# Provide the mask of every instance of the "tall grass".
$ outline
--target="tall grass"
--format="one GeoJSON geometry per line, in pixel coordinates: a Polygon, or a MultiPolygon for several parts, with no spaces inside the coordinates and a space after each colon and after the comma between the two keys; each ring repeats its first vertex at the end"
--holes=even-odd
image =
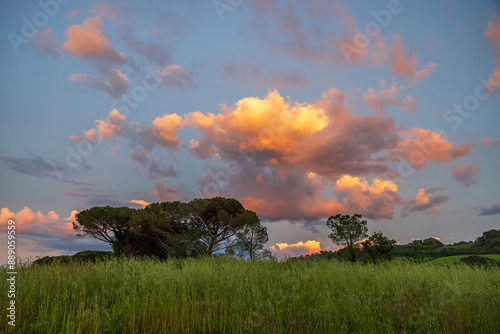
{"type": "MultiPolygon", "coordinates": [[[[380,265],[367,265],[336,262],[288,261],[247,261],[221,257],[192,260],[174,260],[163,263],[151,260],[117,260],[97,263],[24,267],[17,270],[16,331],[22,333],[344,333],[350,332],[363,333],[500,333],[500,268],[484,269],[462,266],[434,267],[423,264],[413,264],[399,261],[380,265]]],[[[7,291],[6,273],[0,272],[0,291],[7,291]]],[[[0,323],[0,331],[11,332],[4,315],[0,323]]],[[[6,293],[1,293],[1,309],[5,312],[8,301],[6,293]]]]}

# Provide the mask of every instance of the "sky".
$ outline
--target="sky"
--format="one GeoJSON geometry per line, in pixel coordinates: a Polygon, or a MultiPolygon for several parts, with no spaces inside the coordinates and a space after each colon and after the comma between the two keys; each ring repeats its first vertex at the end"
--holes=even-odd
{"type": "MultiPolygon", "coordinates": [[[[6,245],[8,220],[16,221],[17,255],[25,258],[74,253],[85,249],[110,250],[108,245],[95,240],[76,238],[72,226],[76,212],[96,206],[129,206],[138,209],[150,203],[218,196],[233,197],[258,214],[270,237],[266,247],[279,255],[294,256],[338,248],[328,238],[327,217],[338,214],[361,214],[368,222],[369,234],[379,231],[403,244],[415,239],[438,237],[444,244],[473,240],[485,231],[500,228],[500,4],[496,1],[272,1],[268,0],[164,1],[93,1],[43,0],[22,2],[0,1],[0,114],[0,243],[6,245]]],[[[7,249],[2,248],[0,262],[6,262],[7,249]]]]}

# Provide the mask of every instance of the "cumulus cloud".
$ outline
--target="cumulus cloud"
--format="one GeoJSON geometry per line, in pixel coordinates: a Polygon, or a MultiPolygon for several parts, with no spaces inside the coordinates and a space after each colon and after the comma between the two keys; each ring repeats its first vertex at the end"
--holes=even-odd
{"type": "Polygon", "coordinates": [[[448,196],[434,194],[444,189],[440,187],[434,187],[428,190],[420,189],[417,194],[415,199],[410,201],[406,202],[403,209],[403,216],[407,216],[410,212],[418,212],[433,213],[435,218],[437,213],[439,210],[439,205],[449,200],[451,198],[448,196]]]}
{"type": "Polygon", "coordinates": [[[451,169],[454,178],[462,183],[467,188],[473,184],[477,182],[477,177],[482,169],[473,161],[470,161],[469,165],[461,164],[451,167],[451,169]]]}
{"type": "Polygon", "coordinates": [[[284,98],[276,91],[269,91],[265,97],[248,97],[241,99],[231,106],[222,103],[218,114],[195,111],[183,115],[167,114],[155,119],[151,126],[130,122],[116,110],[112,111],[106,120],[96,120],[96,127],[86,132],[84,136],[71,137],[73,140],[126,139],[131,147],[131,158],[138,165],[149,168],[150,179],[158,179],[152,196],[159,198],[177,198],[179,192],[162,179],[175,176],[175,170],[163,164],[162,160],[151,155],[154,148],[166,150],[172,154],[185,146],[179,138],[179,132],[186,128],[196,128],[200,138],[191,138],[189,152],[199,159],[216,161],[215,170],[202,174],[198,181],[199,193],[205,196],[229,195],[237,198],[248,208],[269,219],[311,220],[324,218],[336,212],[346,213],[359,212],[372,219],[392,218],[396,205],[403,204],[393,180],[400,176],[394,164],[406,159],[416,168],[426,168],[429,162],[446,163],[462,158],[470,152],[471,143],[455,145],[439,133],[419,128],[398,128],[393,117],[378,113],[364,115],[354,114],[348,101],[350,96],[332,87],[313,103],[301,103],[284,98]]]}
{"type": "Polygon", "coordinates": [[[126,75],[117,69],[110,69],[105,71],[104,72],[105,80],[92,76],[84,74],[74,74],[69,77],[69,80],[74,82],[81,83],[85,84],[92,88],[101,89],[105,91],[113,98],[118,98],[127,91],[130,84],[129,80],[126,75]]]}
{"type": "Polygon", "coordinates": [[[17,212],[10,211],[8,208],[2,208],[0,212],[0,231],[7,231],[8,221],[15,220],[16,232],[27,234],[36,234],[43,235],[54,234],[62,237],[69,238],[76,235],[73,230],[72,222],[74,221],[75,215],[79,211],[73,210],[68,218],[61,219],[54,211],[50,211],[46,214],[44,214],[40,211],[36,212],[25,206],[23,209],[17,212]]]}
{"type": "Polygon", "coordinates": [[[305,242],[305,243],[301,241],[294,244],[282,243],[278,243],[274,245],[269,248],[274,254],[280,256],[284,256],[297,257],[303,255],[307,255],[315,253],[319,253],[321,251],[320,242],[313,240],[309,240],[305,242]]]}
{"type": "MultiPolygon", "coordinates": [[[[16,252],[17,256],[23,258],[32,258],[40,256],[70,254],[79,251],[87,249],[111,250],[108,244],[93,239],[87,239],[75,238],[76,234],[73,229],[72,224],[75,220],[75,216],[78,211],[72,210],[68,218],[61,218],[55,211],[50,211],[44,214],[40,211],[34,211],[27,206],[17,212],[12,211],[8,208],[2,208],[0,211],[0,238],[6,241],[6,233],[9,220],[14,220],[16,228],[18,248],[16,252]]],[[[0,255],[0,262],[6,263],[6,257],[0,255]]]]}
{"type": "Polygon", "coordinates": [[[75,24],[67,28],[65,32],[66,36],[66,41],[62,44],[62,49],[74,57],[79,57],[86,60],[97,61],[104,61],[115,64],[119,64],[124,62],[126,58],[125,54],[114,49],[109,41],[105,31],[104,26],[99,15],[86,19],[83,24],[79,25],[75,24]]]}
{"type": "Polygon", "coordinates": [[[371,185],[366,180],[348,175],[344,175],[341,179],[337,180],[335,187],[334,187],[337,192],[345,194],[341,202],[345,210],[349,213],[359,213],[368,218],[375,219],[385,218],[389,219],[393,217],[394,211],[394,206],[402,201],[398,193],[398,186],[391,181],[375,178],[371,185]]]}

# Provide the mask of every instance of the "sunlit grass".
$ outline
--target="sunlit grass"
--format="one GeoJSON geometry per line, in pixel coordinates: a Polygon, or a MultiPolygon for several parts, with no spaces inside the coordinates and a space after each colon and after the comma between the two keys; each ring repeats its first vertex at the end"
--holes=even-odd
{"type": "MultiPolygon", "coordinates": [[[[115,260],[108,262],[19,268],[17,277],[16,314],[17,321],[16,331],[22,333],[284,333],[341,333],[345,332],[368,333],[457,333],[462,332],[491,333],[500,331],[500,268],[484,269],[461,266],[442,267],[408,263],[401,261],[379,265],[368,265],[321,261],[247,261],[221,257],[192,260],[173,260],[165,263],[149,260],[115,260]]],[[[1,272],[0,291],[6,291],[6,274],[1,272]]],[[[8,302],[7,295],[2,292],[1,309],[5,310],[8,302]]],[[[10,328],[3,317],[0,330],[10,332],[10,328]]]]}

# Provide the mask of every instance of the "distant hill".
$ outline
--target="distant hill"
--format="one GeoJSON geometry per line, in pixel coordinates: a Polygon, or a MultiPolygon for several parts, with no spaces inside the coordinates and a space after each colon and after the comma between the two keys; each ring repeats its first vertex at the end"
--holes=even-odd
{"type": "MultiPolygon", "coordinates": [[[[500,254],[500,230],[492,229],[484,233],[474,241],[463,241],[449,245],[445,245],[436,238],[430,238],[422,240],[417,240],[405,245],[396,245],[391,253],[396,257],[403,258],[409,258],[418,261],[426,261],[444,257],[464,255],[462,256],[471,255],[500,254]]],[[[317,253],[299,257],[308,260],[337,259],[342,260],[348,258],[344,248],[334,252],[328,251],[324,251],[317,253]]],[[[360,259],[363,260],[364,255],[361,249],[360,251],[361,255],[360,259]]]]}

